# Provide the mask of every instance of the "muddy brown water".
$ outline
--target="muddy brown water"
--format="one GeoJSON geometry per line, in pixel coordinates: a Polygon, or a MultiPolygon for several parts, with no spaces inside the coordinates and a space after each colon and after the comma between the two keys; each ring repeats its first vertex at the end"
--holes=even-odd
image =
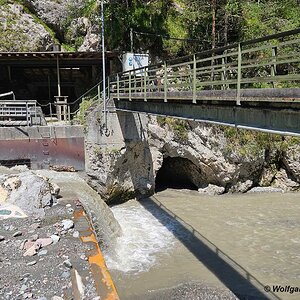
{"type": "Polygon", "coordinates": [[[200,195],[195,191],[168,189],[157,194],[153,197],[139,202],[135,200],[111,208],[124,233],[117,241],[115,254],[106,253],[107,263],[118,289],[121,299],[225,299],[236,296],[240,299],[300,299],[300,292],[289,292],[264,293],[264,286],[268,284],[273,290],[273,285],[300,287],[300,193],[287,193],[228,195],[212,197],[200,195]],[[181,284],[194,284],[189,294],[181,284]],[[210,290],[205,297],[200,295],[206,287],[210,290]],[[214,298],[209,298],[210,291],[218,291],[214,298]],[[169,290],[174,291],[168,296],[164,297],[169,290]]]}

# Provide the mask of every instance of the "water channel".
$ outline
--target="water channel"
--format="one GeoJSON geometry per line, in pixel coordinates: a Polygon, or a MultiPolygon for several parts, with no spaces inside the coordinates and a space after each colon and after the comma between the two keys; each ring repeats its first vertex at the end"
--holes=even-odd
{"type": "Polygon", "coordinates": [[[240,195],[207,196],[201,195],[196,191],[167,189],[150,198],[139,202],[135,200],[113,207],[112,211],[122,227],[123,233],[117,241],[114,254],[106,253],[107,262],[122,300],[143,299],[221,299],[248,299],[300,299],[300,293],[278,292],[273,294],[264,292],[264,286],[268,284],[271,288],[275,285],[300,287],[300,210],[299,193],[247,194],[240,195]]]}

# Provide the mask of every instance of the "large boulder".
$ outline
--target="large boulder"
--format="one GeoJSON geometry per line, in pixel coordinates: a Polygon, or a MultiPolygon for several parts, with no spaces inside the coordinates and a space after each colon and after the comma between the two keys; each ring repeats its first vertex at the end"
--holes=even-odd
{"type": "Polygon", "coordinates": [[[283,158],[283,162],[285,167],[293,178],[298,182],[300,182],[300,145],[295,145],[291,147],[290,147],[287,149],[283,158]]]}
{"type": "Polygon", "coordinates": [[[37,175],[30,171],[22,172],[19,174],[1,175],[0,180],[0,205],[4,203],[12,204],[20,208],[24,213],[28,215],[41,217],[44,216],[44,208],[53,205],[54,201],[56,201],[55,197],[59,191],[58,186],[54,186],[50,183],[48,179],[37,175]]]}
{"type": "Polygon", "coordinates": [[[300,184],[292,180],[288,175],[288,174],[285,169],[281,169],[276,173],[274,181],[272,182],[272,186],[278,188],[280,188],[285,191],[296,191],[300,190],[300,184]]]}

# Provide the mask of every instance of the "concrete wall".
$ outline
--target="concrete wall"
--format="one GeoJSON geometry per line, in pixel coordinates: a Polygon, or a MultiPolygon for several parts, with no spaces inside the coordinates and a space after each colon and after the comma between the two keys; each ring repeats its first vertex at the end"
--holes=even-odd
{"type": "Polygon", "coordinates": [[[71,166],[78,170],[85,170],[85,164],[84,141],[84,135],[82,126],[35,126],[33,127],[0,127],[0,163],[4,165],[15,164],[21,163],[25,161],[30,161],[30,165],[32,169],[48,169],[50,165],[71,166]]]}

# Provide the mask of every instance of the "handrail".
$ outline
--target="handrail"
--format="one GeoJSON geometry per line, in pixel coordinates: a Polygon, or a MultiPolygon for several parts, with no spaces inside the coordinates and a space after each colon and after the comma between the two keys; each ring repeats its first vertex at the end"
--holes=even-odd
{"type": "MultiPolygon", "coordinates": [[[[262,37],[240,42],[217,48],[204,51],[170,60],[131,70],[114,74],[108,77],[107,91],[107,95],[112,94],[114,99],[126,99],[130,101],[134,99],[142,99],[146,102],[148,93],[163,93],[163,98],[166,103],[170,92],[174,91],[191,92],[185,99],[191,99],[194,103],[201,98],[199,95],[203,90],[230,90],[237,94],[234,96],[227,97],[231,102],[233,98],[239,106],[243,100],[243,94],[242,89],[255,88],[255,84],[264,85],[267,87],[277,87],[276,85],[286,82],[292,83],[300,81],[300,69],[297,72],[293,64],[300,63],[300,59],[299,52],[294,53],[289,51],[286,53],[280,53],[281,49],[288,48],[299,41],[299,37],[285,41],[280,39],[289,38],[300,34],[300,27],[292,30],[269,35],[262,37]],[[256,54],[259,53],[264,53],[263,58],[256,54]],[[268,44],[259,44],[270,40],[268,44]],[[277,43],[270,42],[277,39],[277,43]],[[255,47],[249,48],[252,44],[255,47]]],[[[68,105],[75,104],[93,93],[97,92],[100,99],[103,92],[100,88],[104,85],[102,80],[68,105]]]]}
{"type": "MultiPolygon", "coordinates": [[[[237,48],[240,43],[241,46],[245,46],[262,42],[281,38],[286,37],[300,33],[300,27],[295,29],[278,33],[269,35],[262,37],[254,39],[243,41],[239,43],[235,43],[225,46],[199,52],[196,53],[191,55],[188,55],[180,57],[165,61],[166,64],[169,65],[178,61],[184,60],[186,59],[193,58],[193,56],[200,57],[219,53],[228,50],[232,49],[237,48]]],[[[160,62],[158,63],[149,65],[147,68],[155,67],[159,66],[160,68],[164,63],[165,62],[160,62]]],[[[123,72],[119,72],[118,74],[122,74],[131,72],[134,70],[128,70],[130,71],[123,72]]],[[[144,67],[142,67],[134,69],[136,71],[144,69],[144,67]]]]}
{"type": "Polygon", "coordinates": [[[13,95],[13,99],[15,100],[15,95],[13,91],[11,91],[6,93],[0,94],[0,98],[8,96],[13,95]]]}
{"type": "MultiPolygon", "coordinates": [[[[202,52],[189,56],[154,65],[139,68],[110,76],[110,89],[114,99],[126,99],[130,101],[134,99],[142,99],[147,102],[147,93],[163,93],[163,96],[151,94],[158,99],[163,99],[166,103],[168,100],[168,95],[173,92],[191,92],[183,99],[191,99],[195,104],[197,99],[201,100],[199,94],[203,90],[231,90],[235,91],[235,100],[237,105],[240,105],[243,100],[243,94],[242,89],[246,89],[258,87],[288,87],[289,84],[295,84],[300,81],[300,55],[297,50],[293,51],[293,47],[298,46],[299,40],[300,28],[297,29],[271,35],[202,52]],[[283,38],[288,37],[290,39],[280,40],[275,43],[270,41],[283,38]],[[258,44],[269,40],[271,43],[258,44]],[[246,47],[253,44],[252,48],[246,47]]],[[[232,102],[232,95],[229,97],[232,102]]],[[[211,100],[216,99],[212,96],[211,100]]]]}
{"type": "Polygon", "coordinates": [[[71,102],[67,104],[72,105],[78,102],[88,95],[88,93],[89,95],[91,91],[92,93],[92,91],[103,83],[103,81],[101,81],[95,85],[87,91],[82,95],[72,102],[71,102]]]}

